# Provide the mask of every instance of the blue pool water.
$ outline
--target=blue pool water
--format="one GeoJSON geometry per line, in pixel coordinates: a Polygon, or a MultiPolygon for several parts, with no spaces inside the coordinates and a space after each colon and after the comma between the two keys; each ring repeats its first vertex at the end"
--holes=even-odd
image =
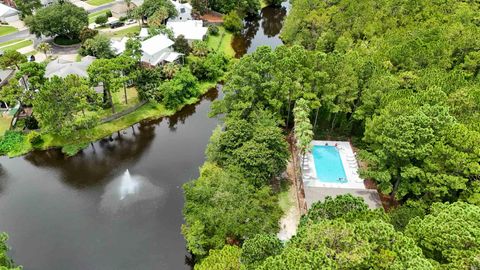
{"type": "Polygon", "coordinates": [[[342,162],[337,148],[333,146],[314,145],[312,152],[317,178],[320,182],[339,183],[344,183],[346,180],[346,176],[342,162]]]}

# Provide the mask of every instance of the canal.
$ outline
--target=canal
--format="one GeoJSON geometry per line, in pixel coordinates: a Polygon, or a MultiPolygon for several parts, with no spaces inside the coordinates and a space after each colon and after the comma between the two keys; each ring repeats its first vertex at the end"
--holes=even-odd
{"type": "MultiPolygon", "coordinates": [[[[182,210],[184,201],[181,185],[198,176],[198,168],[204,163],[204,152],[212,131],[218,123],[218,119],[208,117],[211,102],[219,97],[220,92],[213,88],[197,104],[188,106],[173,116],[152,121],[144,121],[93,144],[76,156],[67,159],[59,150],[39,151],[15,158],[0,157],[0,232],[7,232],[10,237],[8,243],[12,248],[10,256],[26,270],[83,270],[180,269],[190,269],[184,238],[181,234],[182,210]]],[[[259,17],[247,19],[245,30],[234,38],[233,45],[238,56],[254,51],[260,45],[279,46],[281,42],[278,36],[289,4],[279,8],[264,7],[259,17]]]]}

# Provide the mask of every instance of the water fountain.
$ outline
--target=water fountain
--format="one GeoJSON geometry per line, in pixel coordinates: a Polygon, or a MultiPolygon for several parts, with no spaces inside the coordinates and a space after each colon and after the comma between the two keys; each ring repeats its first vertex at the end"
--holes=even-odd
{"type": "Polygon", "coordinates": [[[153,184],[147,179],[139,175],[131,175],[129,170],[127,169],[124,174],[109,183],[106,187],[100,203],[100,209],[105,212],[116,213],[136,204],[149,202],[155,205],[162,202],[161,197],[165,193],[163,189],[153,184]]]}

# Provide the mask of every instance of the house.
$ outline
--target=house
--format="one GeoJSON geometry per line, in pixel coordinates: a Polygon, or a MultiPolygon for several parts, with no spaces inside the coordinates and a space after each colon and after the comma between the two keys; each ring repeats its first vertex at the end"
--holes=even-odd
{"type": "Polygon", "coordinates": [[[10,22],[18,21],[19,19],[19,11],[15,9],[4,4],[0,4],[0,21],[3,22],[9,23],[10,22]]]}
{"type": "Polygon", "coordinates": [[[156,66],[165,62],[173,62],[180,58],[182,54],[173,51],[172,46],[175,43],[165,35],[160,34],[150,38],[146,40],[141,43],[142,47],[143,54],[141,60],[143,62],[152,66],[156,66]]]}
{"type": "Polygon", "coordinates": [[[167,27],[173,31],[175,38],[182,35],[188,40],[190,44],[195,40],[203,40],[207,33],[208,29],[207,27],[203,27],[203,21],[199,20],[189,20],[187,21],[171,21],[167,22],[167,27]]]}
{"type": "Polygon", "coordinates": [[[133,9],[135,6],[135,4],[131,3],[129,7],[126,2],[122,1],[117,1],[110,9],[112,13],[112,16],[118,19],[127,16],[129,10],[133,10],[133,9]]]}
{"type": "Polygon", "coordinates": [[[180,0],[171,0],[171,1],[175,7],[175,10],[176,8],[178,14],[177,17],[171,18],[168,20],[173,21],[185,21],[192,20],[192,7],[188,2],[182,3],[181,4],[180,0]]]}
{"type": "Polygon", "coordinates": [[[54,76],[58,76],[64,78],[70,75],[77,75],[81,77],[88,77],[87,69],[90,65],[96,58],[92,56],[86,56],[79,62],[75,62],[66,60],[58,59],[49,63],[46,67],[45,77],[50,78],[54,76]]]}

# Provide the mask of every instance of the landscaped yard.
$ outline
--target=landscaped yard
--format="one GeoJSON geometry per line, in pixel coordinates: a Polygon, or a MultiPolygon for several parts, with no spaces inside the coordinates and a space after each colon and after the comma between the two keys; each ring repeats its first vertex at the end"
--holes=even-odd
{"type": "Polygon", "coordinates": [[[33,44],[33,41],[31,40],[15,40],[15,42],[11,41],[7,42],[5,42],[7,46],[6,47],[3,43],[1,44],[0,45],[0,50],[6,51],[7,50],[16,50],[29,46],[33,44]],[[8,45],[9,44],[11,45],[8,45]]]}
{"type": "Polygon", "coordinates": [[[14,27],[10,26],[0,26],[0,36],[6,35],[12,33],[19,31],[14,27]]]}
{"type": "Polygon", "coordinates": [[[87,3],[94,6],[98,6],[103,5],[114,1],[112,0],[88,0],[87,3]]]}
{"type": "Polygon", "coordinates": [[[89,23],[94,23],[96,18],[99,16],[104,15],[105,15],[108,10],[108,9],[106,10],[102,10],[97,12],[91,13],[88,15],[89,23]]]}
{"type": "Polygon", "coordinates": [[[231,48],[231,43],[233,36],[230,32],[226,31],[223,27],[219,27],[219,34],[216,36],[211,35],[209,36],[207,41],[209,48],[210,48],[215,51],[220,51],[224,53],[225,55],[230,56],[235,56],[235,53],[232,47],[231,48]]]}
{"type": "Polygon", "coordinates": [[[130,34],[135,34],[140,32],[140,27],[139,25],[135,25],[128,28],[117,31],[114,31],[116,32],[110,30],[107,32],[104,33],[110,37],[124,37],[129,35],[130,34]]]}

